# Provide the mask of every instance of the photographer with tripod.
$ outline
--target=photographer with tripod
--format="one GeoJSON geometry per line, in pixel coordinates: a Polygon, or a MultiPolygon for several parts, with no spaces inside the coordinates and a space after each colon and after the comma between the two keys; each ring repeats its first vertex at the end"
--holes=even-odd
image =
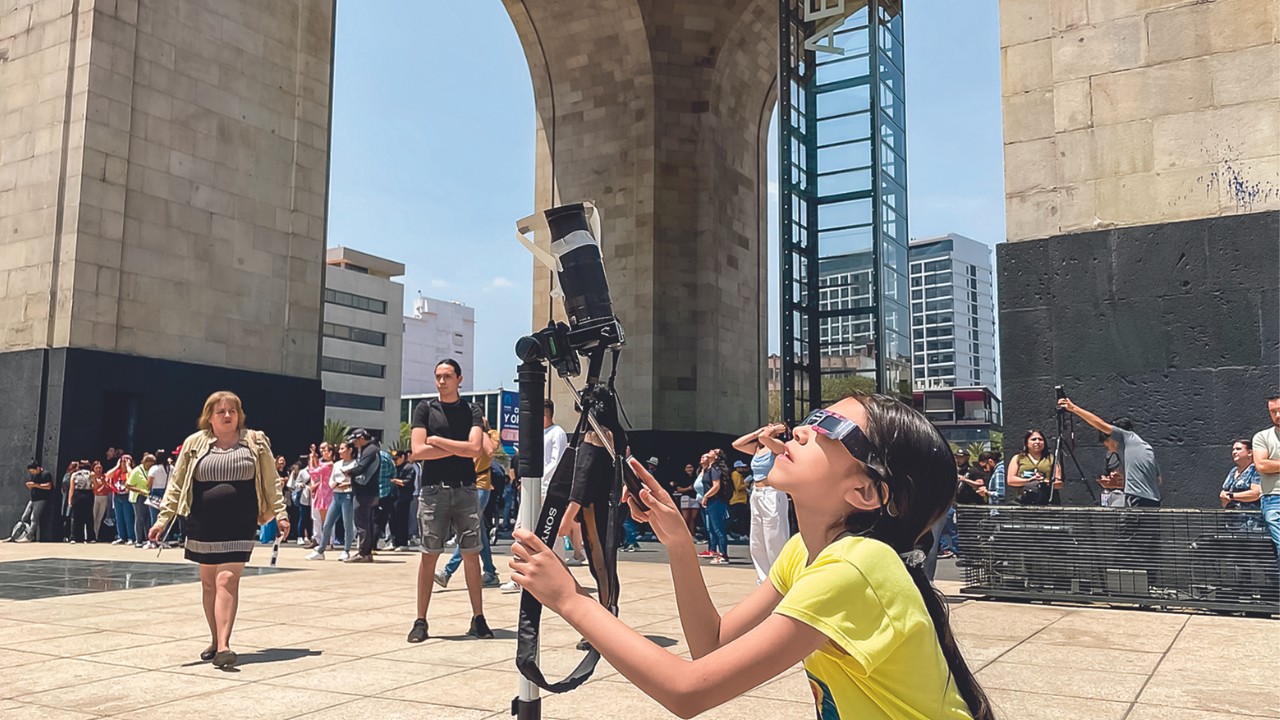
{"type": "Polygon", "coordinates": [[[1069,398],[1063,397],[1058,400],[1058,408],[1076,415],[1100,432],[1100,439],[1109,452],[1117,453],[1120,457],[1124,484],[1125,507],[1159,507],[1161,503],[1160,485],[1163,481],[1159,466],[1155,459],[1152,447],[1133,430],[1133,423],[1127,418],[1118,418],[1110,424],[1096,415],[1076,405],[1069,398]]]}

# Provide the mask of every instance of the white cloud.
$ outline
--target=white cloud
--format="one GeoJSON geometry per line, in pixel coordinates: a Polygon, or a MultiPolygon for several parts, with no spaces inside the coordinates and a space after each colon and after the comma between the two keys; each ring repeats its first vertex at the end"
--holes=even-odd
{"type": "Polygon", "coordinates": [[[514,287],[514,283],[510,280],[502,276],[495,276],[485,287],[485,292],[493,290],[509,288],[514,287]]]}

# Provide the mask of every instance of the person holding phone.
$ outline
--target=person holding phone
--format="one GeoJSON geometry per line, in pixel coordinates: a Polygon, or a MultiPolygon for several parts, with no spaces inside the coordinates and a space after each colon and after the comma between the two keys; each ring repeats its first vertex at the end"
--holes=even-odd
{"type": "Polygon", "coordinates": [[[1016,503],[1026,505],[1047,505],[1050,501],[1050,488],[1048,479],[1052,474],[1055,504],[1060,504],[1060,490],[1062,486],[1061,468],[1054,463],[1053,455],[1047,451],[1047,442],[1044,433],[1037,429],[1031,429],[1024,436],[1022,451],[1011,458],[1007,466],[1006,481],[1009,490],[1008,494],[1016,503]]]}

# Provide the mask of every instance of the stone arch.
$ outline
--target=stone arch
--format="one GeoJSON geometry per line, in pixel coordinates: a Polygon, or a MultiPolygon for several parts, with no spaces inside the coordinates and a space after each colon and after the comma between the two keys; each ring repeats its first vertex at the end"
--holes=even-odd
{"type": "MultiPolygon", "coordinates": [[[[556,202],[592,199],[603,209],[606,261],[617,310],[628,333],[627,372],[618,378],[630,415],[639,429],[736,431],[761,419],[765,407],[763,354],[767,330],[764,262],[765,144],[776,62],[776,8],[767,0],[697,3],[615,0],[593,3],[587,15],[579,3],[562,0],[504,0],[529,60],[538,113],[537,210],[556,202]]],[[[546,322],[548,274],[535,272],[535,326],[546,322]]]]}

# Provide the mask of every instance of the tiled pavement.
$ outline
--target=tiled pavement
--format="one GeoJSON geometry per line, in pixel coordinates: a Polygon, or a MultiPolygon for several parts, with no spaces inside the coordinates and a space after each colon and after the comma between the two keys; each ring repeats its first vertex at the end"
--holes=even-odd
{"type": "MultiPolygon", "coordinates": [[[[303,562],[300,548],[282,550],[281,566],[302,571],[245,577],[234,643],[242,663],[230,673],[197,661],[208,633],[198,607],[199,586],[187,583],[26,600],[0,600],[0,718],[300,718],[505,718],[518,681],[513,664],[516,596],[485,590],[486,614],[499,638],[488,642],[464,638],[469,610],[461,575],[433,600],[430,641],[418,646],[404,642],[412,617],[416,556],[384,553],[374,565],[303,562]]],[[[1225,720],[1242,717],[1280,718],[1280,686],[1274,674],[1280,655],[1280,621],[1215,616],[967,601],[952,605],[954,625],[967,655],[1004,719],[1081,718],[1101,720],[1225,720]]],[[[685,652],[665,565],[622,554],[623,618],[679,654],[685,652]]],[[[543,700],[546,719],[661,718],[669,715],[602,662],[593,679],[577,691],[543,700]]],[[[813,711],[803,674],[793,672],[702,716],[710,718],[811,718],[813,711]]],[[[2,545],[0,562],[51,557],[181,563],[181,551],[168,551],[157,561],[153,552],[99,545],[2,545]]],[[[555,618],[544,623],[543,666],[549,676],[566,673],[578,659],[576,633],[555,618]]],[[[745,565],[705,569],[715,602],[728,606],[753,588],[755,574],[745,565]]],[[[257,550],[255,563],[266,563],[269,551],[257,550]]]]}

